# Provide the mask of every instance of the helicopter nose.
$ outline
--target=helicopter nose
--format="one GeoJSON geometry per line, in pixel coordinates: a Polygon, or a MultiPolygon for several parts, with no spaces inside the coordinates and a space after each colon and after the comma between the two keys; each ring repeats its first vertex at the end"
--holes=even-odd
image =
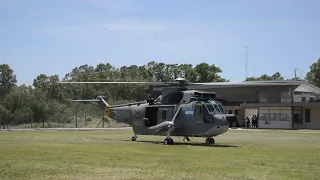
{"type": "Polygon", "coordinates": [[[214,119],[216,120],[217,124],[221,125],[222,126],[229,126],[228,120],[227,119],[225,115],[217,114],[219,115],[214,115],[214,119]]]}

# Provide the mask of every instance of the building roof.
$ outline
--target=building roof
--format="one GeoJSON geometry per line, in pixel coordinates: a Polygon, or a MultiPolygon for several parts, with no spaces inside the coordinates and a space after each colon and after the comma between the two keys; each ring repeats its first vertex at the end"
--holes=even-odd
{"type": "Polygon", "coordinates": [[[218,88],[226,88],[245,87],[261,87],[280,86],[297,86],[294,91],[299,92],[312,92],[318,94],[320,94],[320,88],[309,83],[305,81],[282,80],[281,80],[273,80],[269,81],[246,81],[237,83],[227,82],[218,82],[206,83],[206,85],[196,85],[188,86],[188,89],[199,89],[218,88]]]}

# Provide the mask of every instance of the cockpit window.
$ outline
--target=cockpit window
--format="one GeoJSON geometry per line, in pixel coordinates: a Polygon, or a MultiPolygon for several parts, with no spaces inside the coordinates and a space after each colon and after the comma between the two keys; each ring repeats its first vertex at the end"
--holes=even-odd
{"type": "Polygon", "coordinates": [[[222,112],[220,108],[219,108],[217,104],[212,104],[213,106],[218,112],[222,112]]]}
{"type": "Polygon", "coordinates": [[[221,103],[217,101],[215,101],[216,105],[219,107],[220,111],[220,112],[224,113],[225,111],[221,103]]]}
{"type": "Polygon", "coordinates": [[[219,104],[218,106],[222,113],[226,112],[225,111],[222,105],[219,104]]]}
{"type": "Polygon", "coordinates": [[[205,108],[204,106],[204,109],[208,109],[208,111],[214,113],[216,111],[215,108],[210,104],[212,103],[204,105],[207,107],[205,108]]]}
{"type": "Polygon", "coordinates": [[[214,112],[216,110],[213,108],[214,107],[210,105],[212,104],[208,104],[206,105],[208,109],[210,112],[214,112]]]}
{"type": "Polygon", "coordinates": [[[206,114],[208,113],[208,110],[211,111],[208,109],[207,109],[205,105],[202,105],[203,113],[206,114]]]}

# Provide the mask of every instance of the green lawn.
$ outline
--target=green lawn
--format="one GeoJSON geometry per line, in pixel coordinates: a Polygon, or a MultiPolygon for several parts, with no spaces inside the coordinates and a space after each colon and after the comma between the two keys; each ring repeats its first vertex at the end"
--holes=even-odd
{"type": "Polygon", "coordinates": [[[234,179],[257,179],[261,180],[266,179],[278,180],[295,179],[303,180],[320,179],[320,131],[280,131],[274,130],[266,131],[249,131],[229,130],[226,134],[216,137],[216,145],[209,147],[202,144],[205,140],[204,138],[194,138],[192,143],[181,144],[182,138],[173,137],[177,145],[167,146],[162,144],[164,137],[158,136],[140,136],[137,142],[131,142],[132,130],[110,130],[108,131],[76,131],[70,132],[66,131],[46,132],[0,132],[0,180],[29,179],[80,179],[109,179],[177,179],[195,179],[199,180],[208,179],[225,180],[234,179]]]}

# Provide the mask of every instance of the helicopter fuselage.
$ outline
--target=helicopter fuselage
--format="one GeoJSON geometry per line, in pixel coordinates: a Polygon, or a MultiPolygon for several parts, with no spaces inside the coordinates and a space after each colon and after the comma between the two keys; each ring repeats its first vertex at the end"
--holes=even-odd
{"type": "Polygon", "coordinates": [[[224,133],[229,129],[229,124],[225,115],[218,110],[214,108],[210,102],[191,102],[189,103],[174,105],[168,105],[158,104],[150,105],[149,103],[137,104],[134,105],[110,108],[110,118],[116,121],[124,123],[132,126],[133,130],[136,135],[162,135],[169,131],[170,131],[170,136],[205,137],[210,137],[219,135],[224,133]]]}

